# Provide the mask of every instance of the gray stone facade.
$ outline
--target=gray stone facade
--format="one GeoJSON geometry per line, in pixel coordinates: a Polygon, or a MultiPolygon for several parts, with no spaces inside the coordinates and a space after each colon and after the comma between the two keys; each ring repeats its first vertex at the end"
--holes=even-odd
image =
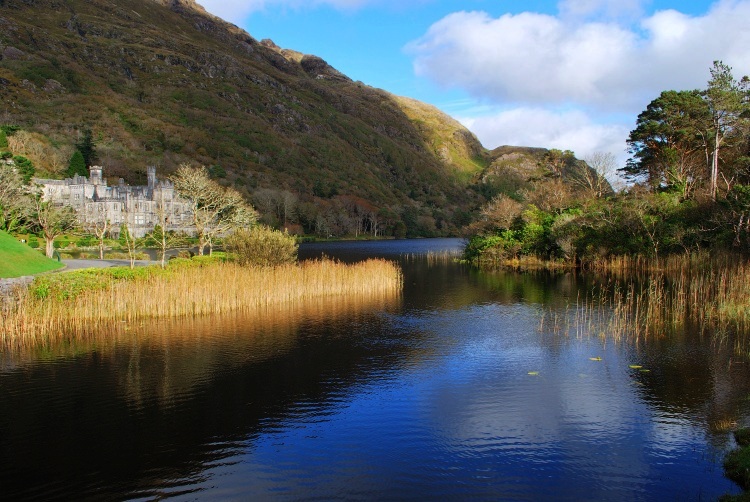
{"type": "Polygon", "coordinates": [[[116,186],[109,186],[103,177],[103,168],[99,166],[91,166],[89,177],[77,176],[63,180],[45,179],[37,179],[33,181],[42,187],[44,198],[63,205],[71,206],[77,212],[80,222],[84,225],[107,221],[111,222],[111,235],[116,238],[122,224],[126,222],[132,235],[142,237],[153,230],[164,214],[167,223],[166,229],[193,234],[192,215],[189,203],[179,197],[170,181],[156,179],[156,168],[152,166],[147,168],[148,184],[144,186],[129,186],[121,178],[116,186]]]}

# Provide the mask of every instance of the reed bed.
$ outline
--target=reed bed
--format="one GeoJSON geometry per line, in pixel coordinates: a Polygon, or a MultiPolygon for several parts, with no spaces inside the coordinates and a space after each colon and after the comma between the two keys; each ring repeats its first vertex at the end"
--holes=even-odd
{"type": "Polygon", "coordinates": [[[426,253],[410,253],[402,254],[401,258],[408,262],[413,262],[425,260],[429,266],[442,265],[455,262],[460,261],[463,255],[463,250],[459,249],[454,250],[430,251],[426,253]]]}
{"type": "Polygon", "coordinates": [[[139,269],[111,269],[40,277],[27,289],[18,289],[13,298],[4,302],[0,322],[0,341],[6,345],[44,340],[62,333],[71,334],[94,330],[115,322],[132,322],[149,318],[174,318],[226,313],[326,297],[348,297],[369,298],[400,293],[402,283],[402,273],[394,263],[384,260],[370,260],[350,265],[328,260],[307,261],[301,264],[272,267],[247,267],[228,262],[213,262],[194,267],[185,260],[163,270],[156,266],[139,269]]]}
{"type": "Polygon", "coordinates": [[[732,257],[711,258],[700,256],[673,257],[659,262],[649,263],[637,259],[621,261],[623,267],[615,270],[608,280],[595,289],[577,298],[575,305],[569,306],[565,314],[545,314],[540,323],[540,328],[550,327],[554,330],[578,335],[597,333],[619,340],[624,338],[637,340],[668,335],[686,329],[717,335],[733,334],[744,340],[750,332],[750,264],[732,257]]]}

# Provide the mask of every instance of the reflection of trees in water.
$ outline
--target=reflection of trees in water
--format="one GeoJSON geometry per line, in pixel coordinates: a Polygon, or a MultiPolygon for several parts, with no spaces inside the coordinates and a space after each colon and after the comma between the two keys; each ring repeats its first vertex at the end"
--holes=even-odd
{"type": "Polygon", "coordinates": [[[165,485],[193,484],[207,466],[247,447],[247,441],[306,403],[315,403],[319,410],[346,395],[357,382],[366,381],[372,371],[398,367],[404,356],[403,347],[361,343],[384,330],[385,318],[374,313],[399,307],[400,297],[365,301],[340,298],[221,318],[188,319],[174,323],[161,322],[135,327],[131,334],[103,344],[91,338],[88,353],[79,348],[79,357],[42,364],[28,364],[4,374],[0,397],[0,429],[8,432],[2,439],[0,484],[7,496],[29,494],[36,486],[53,487],[60,495],[120,497],[128,493],[154,497],[165,485]],[[19,403],[13,393],[22,388],[31,392],[19,403]],[[97,472],[96,479],[81,477],[80,473],[97,472]]]}

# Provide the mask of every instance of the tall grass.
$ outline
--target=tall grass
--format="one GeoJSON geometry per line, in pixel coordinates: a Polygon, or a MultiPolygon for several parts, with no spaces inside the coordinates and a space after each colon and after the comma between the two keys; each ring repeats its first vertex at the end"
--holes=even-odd
{"type": "Polygon", "coordinates": [[[602,282],[598,288],[579,297],[565,321],[547,316],[541,321],[541,327],[552,322],[555,329],[565,329],[578,335],[595,332],[617,339],[640,339],[662,336],[688,329],[703,333],[726,334],[730,333],[746,338],[750,331],[750,264],[743,260],[726,256],[712,257],[705,255],[686,255],[657,261],[619,259],[612,268],[601,266],[598,270],[608,270],[609,279],[602,282]]]}
{"type": "Polygon", "coordinates": [[[402,282],[401,271],[394,263],[383,260],[372,260],[350,265],[327,260],[305,262],[299,265],[287,265],[276,267],[244,267],[234,263],[208,262],[196,267],[190,260],[176,260],[169,268],[149,267],[138,269],[108,269],[37,278],[28,289],[18,289],[14,298],[4,300],[0,322],[0,339],[4,344],[29,343],[62,334],[74,334],[98,329],[118,321],[131,322],[148,318],[170,318],[234,312],[317,298],[334,297],[372,298],[399,294],[402,282]]]}

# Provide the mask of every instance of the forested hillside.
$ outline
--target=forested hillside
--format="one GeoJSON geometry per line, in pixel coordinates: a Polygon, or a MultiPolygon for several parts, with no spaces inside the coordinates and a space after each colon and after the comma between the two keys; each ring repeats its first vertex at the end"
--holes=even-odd
{"type": "Polygon", "coordinates": [[[160,176],[171,175],[180,164],[205,165],[220,183],[236,187],[258,208],[264,222],[304,233],[331,236],[367,234],[420,236],[458,234],[487,199],[482,174],[494,158],[467,129],[432,106],[354,82],[320,58],[277,47],[271,40],[256,41],[250,34],[209,14],[191,0],[3,0],[0,12],[0,117],[12,155],[26,158],[38,176],[62,177],[85,168],[81,164],[102,164],[108,177],[143,184],[147,165],[156,165],[160,176]],[[83,160],[75,152],[84,147],[83,160]]]}
{"type": "Polygon", "coordinates": [[[496,264],[527,258],[568,264],[595,263],[625,255],[655,258],[677,253],[728,250],[750,252],[750,82],[747,77],[736,79],[730,67],[717,60],[711,68],[706,90],[664,91],[640,114],[627,140],[632,157],[620,172],[630,183],[616,194],[598,180],[614,174],[614,159],[598,155],[589,160],[590,170],[581,170],[571,178],[586,190],[574,194],[557,190],[558,196],[535,200],[520,193],[508,176],[503,177],[503,189],[482,211],[483,219],[474,228],[474,236],[467,250],[467,258],[479,263],[496,264]]]}

